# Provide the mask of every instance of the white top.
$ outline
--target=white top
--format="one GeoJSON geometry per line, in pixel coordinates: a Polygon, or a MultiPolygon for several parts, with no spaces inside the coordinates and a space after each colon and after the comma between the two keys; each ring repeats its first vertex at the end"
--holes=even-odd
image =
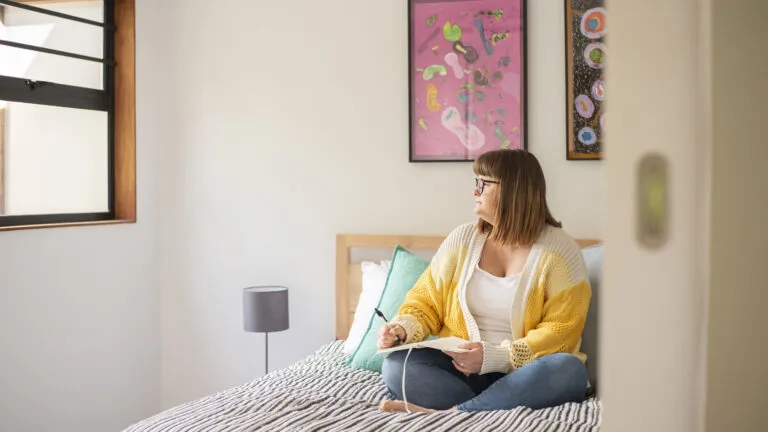
{"type": "Polygon", "coordinates": [[[509,275],[502,278],[493,275],[477,266],[467,285],[467,303],[469,310],[479,329],[481,341],[499,344],[505,340],[513,341],[511,315],[513,302],[521,274],[509,275]]]}

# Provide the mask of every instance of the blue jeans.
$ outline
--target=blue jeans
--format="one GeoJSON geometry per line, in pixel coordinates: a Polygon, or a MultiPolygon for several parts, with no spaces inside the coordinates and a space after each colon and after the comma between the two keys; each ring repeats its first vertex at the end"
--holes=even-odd
{"type": "MultiPolygon", "coordinates": [[[[586,367],[577,357],[569,354],[557,353],[542,357],[508,374],[496,373],[466,375],[453,367],[451,358],[439,350],[429,349],[414,349],[407,361],[405,388],[408,402],[426,408],[441,410],[455,407],[460,411],[508,410],[521,406],[537,409],[555,406],[569,402],[581,402],[585,400],[588,377],[586,367]]],[[[403,400],[402,387],[403,365],[408,351],[398,351],[387,355],[382,366],[383,378],[390,392],[399,400],[403,400]]]]}

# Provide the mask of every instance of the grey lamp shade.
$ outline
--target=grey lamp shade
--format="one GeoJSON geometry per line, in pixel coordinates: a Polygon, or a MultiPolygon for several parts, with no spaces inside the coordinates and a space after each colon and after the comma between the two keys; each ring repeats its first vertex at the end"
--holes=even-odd
{"type": "Polygon", "coordinates": [[[258,287],[250,287],[244,289],[243,305],[244,309],[244,330],[250,332],[262,332],[266,333],[282,331],[289,329],[289,313],[288,290],[286,287],[276,286],[260,286],[258,287]]]}

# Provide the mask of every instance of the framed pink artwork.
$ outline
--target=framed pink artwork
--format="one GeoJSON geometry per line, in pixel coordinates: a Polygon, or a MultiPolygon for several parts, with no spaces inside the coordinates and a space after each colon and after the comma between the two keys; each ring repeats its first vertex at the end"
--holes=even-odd
{"type": "Polygon", "coordinates": [[[471,161],[484,152],[500,149],[527,149],[526,41],[525,28],[526,0],[409,0],[409,161],[416,162],[471,161]]]}

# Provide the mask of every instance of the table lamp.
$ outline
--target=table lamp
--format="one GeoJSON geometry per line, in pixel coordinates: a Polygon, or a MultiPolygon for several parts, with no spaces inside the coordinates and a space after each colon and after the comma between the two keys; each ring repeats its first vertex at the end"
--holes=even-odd
{"type": "Polygon", "coordinates": [[[269,350],[268,345],[268,334],[289,329],[289,315],[288,288],[280,286],[258,286],[245,288],[243,295],[244,329],[248,332],[256,332],[265,333],[265,373],[268,373],[269,350]]]}

